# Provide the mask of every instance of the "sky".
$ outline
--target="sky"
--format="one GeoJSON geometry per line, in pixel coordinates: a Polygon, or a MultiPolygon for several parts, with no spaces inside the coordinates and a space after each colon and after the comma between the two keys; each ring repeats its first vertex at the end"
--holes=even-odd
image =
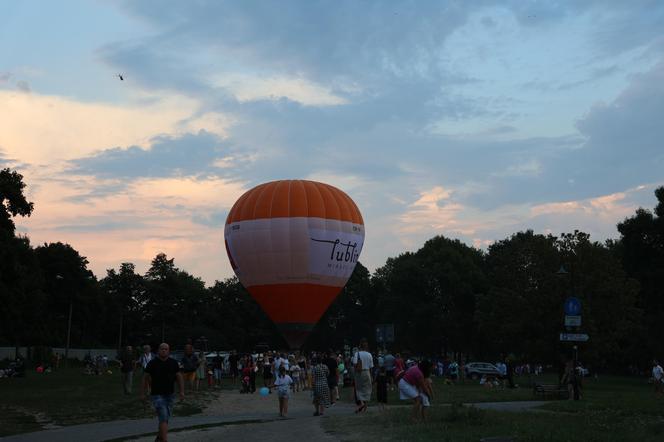
{"type": "Polygon", "coordinates": [[[228,211],[240,195],[257,184],[278,179],[310,179],[334,185],[351,196],[363,214],[367,236],[360,261],[373,271],[391,257],[420,248],[427,239],[440,234],[482,249],[527,228],[546,235],[582,230],[598,241],[619,237],[615,225],[640,207],[651,208],[656,205],[653,190],[664,183],[664,4],[660,1],[252,1],[120,1],[64,0],[59,2],[0,0],[0,165],[23,173],[28,198],[36,204],[32,217],[17,220],[19,233],[28,235],[34,245],[59,241],[69,243],[88,259],[97,277],[130,261],[143,273],[157,253],[164,252],[181,268],[210,284],[233,275],[223,244],[223,227],[228,211]]]}

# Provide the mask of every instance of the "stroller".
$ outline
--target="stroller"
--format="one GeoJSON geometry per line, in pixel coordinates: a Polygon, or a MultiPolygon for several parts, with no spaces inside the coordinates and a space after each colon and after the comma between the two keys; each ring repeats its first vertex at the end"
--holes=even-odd
{"type": "Polygon", "coordinates": [[[250,393],[250,388],[251,372],[249,367],[246,367],[242,369],[241,380],[241,388],[240,393],[242,394],[246,393],[250,393]]]}

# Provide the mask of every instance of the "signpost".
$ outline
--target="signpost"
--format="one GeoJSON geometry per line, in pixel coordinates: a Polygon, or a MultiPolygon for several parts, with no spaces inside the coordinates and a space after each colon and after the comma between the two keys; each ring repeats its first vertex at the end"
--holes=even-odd
{"type": "MultiPolygon", "coordinates": [[[[587,342],[589,339],[589,335],[584,333],[579,333],[579,328],[582,323],[581,310],[581,303],[579,299],[575,297],[568,297],[564,303],[564,323],[565,329],[569,332],[561,332],[559,338],[560,342],[587,342]],[[569,331],[575,331],[573,333],[569,331]]],[[[578,349],[577,345],[573,345],[574,355],[575,364],[578,359],[578,349]]]]}
{"type": "Polygon", "coordinates": [[[560,333],[560,341],[569,342],[585,342],[589,340],[589,335],[584,333],[560,333]]]}
{"type": "Polygon", "coordinates": [[[581,320],[581,316],[579,314],[578,316],[574,315],[565,315],[565,320],[564,325],[567,327],[580,327],[582,322],[581,320]]]}
{"type": "Polygon", "coordinates": [[[581,303],[578,298],[572,297],[568,297],[565,301],[564,305],[564,309],[565,315],[572,316],[581,316],[581,303]]]}

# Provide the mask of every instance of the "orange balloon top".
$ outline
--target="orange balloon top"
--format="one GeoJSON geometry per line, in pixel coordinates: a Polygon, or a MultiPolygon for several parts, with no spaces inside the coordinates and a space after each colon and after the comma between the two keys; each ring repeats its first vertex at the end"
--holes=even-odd
{"type": "Polygon", "coordinates": [[[226,220],[226,224],[247,220],[281,217],[314,217],[344,221],[363,225],[363,220],[359,210],[351,198],[344,192],[330,185],[318,182],[305,180],[279,180],[258,185],[245,193],[238,199],[231,209],[226,220]]]}

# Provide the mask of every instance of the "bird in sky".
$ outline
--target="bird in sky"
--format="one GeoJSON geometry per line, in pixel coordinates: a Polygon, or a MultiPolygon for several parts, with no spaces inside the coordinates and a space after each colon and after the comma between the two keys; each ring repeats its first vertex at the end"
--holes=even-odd
{"type": "Polygon", "coordinates": [[[117,74],[117,75],[121,81],[124,81],[123,75],[121,74],[117,74]]]}

